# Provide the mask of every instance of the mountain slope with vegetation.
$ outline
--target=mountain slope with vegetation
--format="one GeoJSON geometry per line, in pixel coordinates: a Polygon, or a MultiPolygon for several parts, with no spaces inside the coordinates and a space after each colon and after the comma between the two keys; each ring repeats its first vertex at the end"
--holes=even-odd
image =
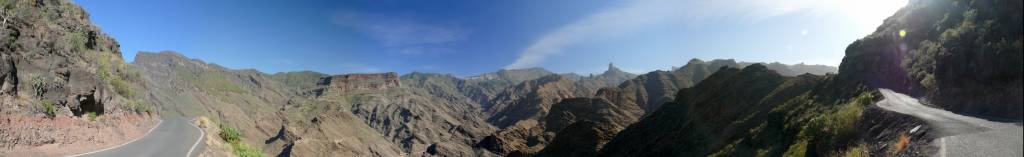
{"type": "Polygon", "coordinates": [[[90,21],[89,16],[82,8],[69,1],[57,0],[48,1],[2,0],[0,4],[0,17],[4,21],[0,27],[0,155],[18,156],[41,155],[49,156],[68,155],[116,145],[141,136],[157,122],[152,104],[141,101],[145,89],[140,87],[143,81],[138,70],[125,64],[120,51],[118,42],[104,33],[90,21]]]}
{"type": "MultiPolygon", "coordinates": [[[[905,149],[914,151],[885,152],[892,146],[863,146],[870,143],[888,142],[898,138],[891,135],[910,130],[913,124],[923,124],[919,120],[909,126],[886,128],[878,126],[891,125],[876,122],[883,119],[905,121],[910,117],[880,113],[877,108],[870,106],[876,94],[858,83],[837,79],[835,75],[824,76],[804,75],[793,77],[783,76],[756,63],[743,69],[723,68],[694,87],[681,90],[674,101],[666,104],[616,135],[598,152],[602,156],[752,156],[758,155],[777,156],[827,156],[861,152],[875,154],[927,154],[928,146],[919,142],[905,149]]],[[[926,138],[914,140],[928,141],[926,131],[921,131],[915,136],[926,138]]]]}
{"type": "MultiPolygon", "coordinates": [[[[1020,66],[1021,6],[1020,1],[974,0],[970,1],[913,1],[883,23],[875,33],[853,43],[849,46],[838,75],[783,77],[780,71],[766,70],[762,65],[752,65],[742,69],[722,69],[693,87],[680,90],[672,101],[662,106],[616,135],[603,147],[593,147],[594,140],[575,140],[550,146],[553,151],[543,151],[542,155],[566,153],[605,156],[929,156],[937,149],[929,143],[938,136],[929,126],[919,119],[881,109],[871,104],[879,99],[876,88],[892,88],[902,92],[925,96],[932,103],[956,111],[995,117],[1015,118],[1020,116],[1020,66]]],[[[608,139],[602,128],[589,122],[581,122],[582,133],[557,139],[608,139]]]]}
{"type": "Polygon", "coordinates": [[[1021,120],[1024,115],[1024,91],[1022,81],[1024,74],[1024,40],[1022,2],[1018,0],[946,0],[924,1],[913,1],[884,22],[876,32],[851,44],[846,50],[846,54],[840,67],[841,77],[867,81],[872,87],[887,88],[914,96],[924,96],[930,103],[952,111],[991,117],[1021,120]]]}

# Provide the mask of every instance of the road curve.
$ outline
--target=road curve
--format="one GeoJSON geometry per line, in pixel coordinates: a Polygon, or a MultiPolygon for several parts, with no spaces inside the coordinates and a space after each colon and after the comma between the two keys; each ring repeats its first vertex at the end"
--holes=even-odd
{"type": "Polygon", "coordinates": [[[177,117],[171,118],[164,118],[160,125],[155,128],[141,139],[131,142],[121,146],[102,151],[76,155],[82,157],[181,157],[189,157],[197,155],[200,151],[202,147],[200,140],[204,134],[200,129],[191,123],[189,119],[177,117]]]}
{"type": "Polygon", "coordinates": [[[936,155],[941,157],[952,156],[982,156],[991,157],[1008,156],[1015,157],[1024,156],[1024,150],[1020,149],[1024,146],[1024,129],[1018,124],[994,122],[978,118],[961,115],[940,109],[929,107],[922,104],[916,99],[909,96],[886,89],[878,89],[884,97],[884,99],[875,104],[881,108],[892,111],[913,116],[923,120],[936,129],[939,137],[932,143],[940,148],[936,155]]]}

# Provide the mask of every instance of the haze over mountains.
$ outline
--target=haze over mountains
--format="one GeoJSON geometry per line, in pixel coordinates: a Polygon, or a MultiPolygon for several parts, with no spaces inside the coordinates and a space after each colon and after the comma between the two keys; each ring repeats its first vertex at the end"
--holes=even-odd
{"type": "Polygon", "coordinates": [[[1011,121],[1021,121],[1024,36],[1021,1],[987,0],[957,1],[947,0],[913,1],[880,26],[876,32],[849,45],[841,66],[740,62],[730,59],[680,61],[681,67],[638,74],[628,73],[609,63],[606,71],[596,75],[559,74],[540,68],[504,69],[469,77],[427,72],[328,74],[311,71],[268,73],[250,69],[231,69],[169,51],[137,53],[133,62],[125,64],[117,42],[90,23],[88,14],[70,1],[3,1],[2,6],[19,14],[5,14],[0,56],[0,156],[55,156],[75,154],[110,147],[144,136],[147,129],[157,126],[161,117],[198,117],[195,123],[211,138],[203,138],[201,156],[626,156],[931,156],[943,148],[931,142],[945,136],[934,123],[874,106],[883,97],[877,89],[885,88],[923,98],[925,103],[955,112],[1011,121]]]}

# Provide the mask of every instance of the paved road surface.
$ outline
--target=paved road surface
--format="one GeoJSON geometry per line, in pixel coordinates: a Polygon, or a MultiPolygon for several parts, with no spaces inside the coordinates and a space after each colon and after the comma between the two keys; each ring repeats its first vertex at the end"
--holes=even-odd
{"type": "Polygon", "coordinates": [[[204,135],[201,130],[191,123],[189,119],[178,117],[166,118],[155,128],[141,139],[128,143],[122,146],[96,152],[79,155],[82,157],[185,157],[196,156],[201,151],[202,143],[197,141],[204,135]],[[190,149],[195,149],[190,154],[190,149]]]}
{"type": "Polygon", "coordinates": [[[1024,129],[1019,124],[994,122],[978,118],[960,115],[940,109],[933,108],[923,105],[916,99],[906,95],[898,93],[888,89],[879,89],[885,99],[875,104],[881,108],[916,117],[924,120],[936,129],[940,138],[932,142],[940,148],[937,156],[943,157],[952,156],[1003,157],[1001,156],[1016,157],[1024,156],[1024,129]]]}

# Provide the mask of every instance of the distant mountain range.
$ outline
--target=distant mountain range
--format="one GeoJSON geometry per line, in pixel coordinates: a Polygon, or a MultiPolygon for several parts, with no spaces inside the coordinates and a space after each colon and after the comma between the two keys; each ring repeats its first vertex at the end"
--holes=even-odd
{"type": "MultiPolygon", "coordinates": [[[[319,147],[326,147],[330,143],[304,142],[295,139],[319,139],[313,141],[328,141],[349,135],[317,131],[313,133],[302,130],[373,130],[385,136],[375,138],[367,137],[360,140],[379,142],[367,149],[344,150],[352,155],[363,155],[377,153],[400,155],[443,153],[470,155],[490,154],[495,150],[482,149],[480,141],[513,131],[509,126],[546,120],[553,105],[565,99],[593,97],[597,94],[613,92],[624,97],[615,99],[619,104],[659,104],[680,88],[689,86],[716,70],[712,66],[741,67],[740,63],[730,60],[716,60],[706,63],[695,59],[682,68],[671,72],[660,71],[638,76],[621,70],[611,65],[603,74],[572,79],[563,74],[556,74],[539,68],[496,71],[462,79],[451,75],[415,72],[399,76],[393,73],[330,75],[307,71],[267,74],[252,70],[234,70],[188,58],[173,52],[139,52],[131,66],[140,70],[150,92],[146,96],[151,104],[159,104],[161,114],[190,116],[207,115],[223,123],[240,128],[248,137],[250,143],[271,139],[263,149],[273,154],[300,155],[317,155],[319,147]],[[337,123],[311,123],[311,119],[327,118],[336,119],[337,123]],[[645,83],[656,77],[660,83],[645,83]],[[662,91],[649,93],[646,89],[658,89],[662,91]],[[430,149],[446,149],[435,153],[430,149]],[[647,98],[648,93],[657,98],[647,98]],[[353,125],[356,121],[365,125],[353,125]],[[350,112],[327,112],[339,110],[350,112]],[[439,136],[434,133],[446,132],[439,136]],[[359,129],[354,126],[367,126],[359,129]]],[[[636,110],[632,120],[622,122],[633,122],[647,110],[636,110]]],[[[551,130],[559,130],[570,123],[565,123],[551,130]]],[[[361,143],[349,143],[354,148],[361,143]]]]}
{"type": "Polygon", "coordinates": [[[284,72],[271,74],[249,69],[230,69],[172,52],[139,52],[132,63],[122,61],[117,42],[98,30],[79,7],[67,1],[3,2],[20,13],[0,29],[0,86],[0,155],[25,156],[46,152],[56,156],[97,149],[138,137],[143,130],[152,126],[160,116],[208,117],[218,128],[206,134],[221,137],[221,133],[237,130],[241,138],[231,145],[207,145],[208,154],[252,153],[279,156],[859,156],[926,156],[935,151],[928,142],[936,137],[927,124],[908,116],[882,110],[870,105],[880,98],[876,88],[887,88],[925,98],[927,102],[953,111],[1005,119],[1020,119],[1022,108],[1022,39],[1021,1],[985,0],[961,1],[913,1],[883,23],[876,32],[849,45],[841,66],[740,62],[730,59],[703,60],[693,59],[672,70],[632,74],[609,64],[607,70],[599,75],[557,74],[541,68],[505,69],[464,78],[446,74],[415,72],[400,75],[396,73],[326,74],[310,71],[284,72]],[[51,150],[54,145],[73,149],[51,150]]]}

